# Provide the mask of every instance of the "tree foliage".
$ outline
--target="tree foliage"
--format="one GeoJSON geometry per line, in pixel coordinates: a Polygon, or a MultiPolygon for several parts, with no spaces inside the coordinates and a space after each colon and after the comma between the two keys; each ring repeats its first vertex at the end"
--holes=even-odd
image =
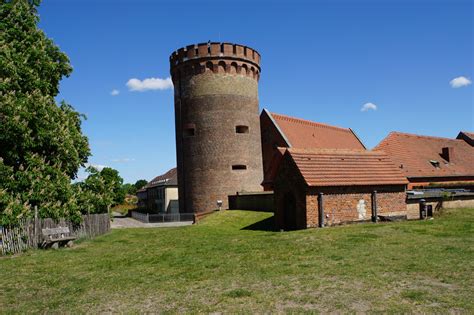
{"type": "Polygon", "coordinates": [[[83,199],[82,201],[86,206],[88,214],[97,212],[99,213],[108,211],[112,205],[118,204],[123,202],[125,198],[125,193],[122,187],[123,179],[119,176],[118,171],[111,168],[105,168],[100,171],[93,167],[88,167],[86,171],[90,174],[83,182],[75,184],[81,190],[83,199]]]}
{"type": "Polygon", "coordinates": [[[128,183],[124,184],[123,184],[122,188],[125,192],[125,194],[130,195],[136,195],[137,191],[138,190],[144,187],[147,183],[147,181],[143,179],[142,179],[135,181],[135,184],[128,183]]]}
{"type": "Polygon", "coordinates": [[[109,167],[105,167],[100,171],[100,175],[109,189],[112,196],[113,205],[120,204],[124,202],[126,192],[123,188],[123,178],[120,176],[118,171],[109,167]]]}
{"type": "Polygon", "coordinates": [[[135,195],[136,193],[136,189],[135,185],[130,183],[127,183],[122,186],[122,189],[125,191],[126,195],[135,195]]]}
{"type": "Polygon", "coordinates": [[[73,179],[76,175],[78,168],[86,163],[90,152],[87,138],[81,132],[81,122],[85,117],[77,112],[69,105],[63,101],[58,107],[54,98],[59,92],[59,83],[62,77],[69,76],[72,70],[68,57],[37,27],[38,17],[35,6],[24,0],[17,0],[9,2],[2,2],[0,10],[0,73],[1,77],[0,86],[0,100],[2,105],[0,109],[0,155],[3,159],[5,164],[12,166],[17,170],[26,163],[32,154],[39,154],[46,162],[58,167],[73,179]]]}
{"type": "Polygon", "coordinates": [[[137,181],[136,182],[134,185],[136,189],[137,190],[138,190],[144,187],[148,182],[146,180],[142,179],[141,179],[137,181]]]}
{"type": "Polygon", "coordinates": [[[2,0],[0,8],[0,198],[0,224],[10,224],[23,217],[31,215],[33,208],[37,207],[40,216],[56,218],[65,217],[75,220],[80,220],[80,215],[91,205],[90,192],[84,192],[80,186],[71,184],[71,179],[75,178],[79,167],[84,166],[90,154],[88,139],[82,134],[81,125],[84,116],[75,111],[72,106],[63,101],[58,105],[55,100],[59,90],[59,83],[62,78],[71,74],[72,69],[67,56],[36,26],[39,20],[36,8],[38,1],[17,0],[9,1],[2,0]]]}

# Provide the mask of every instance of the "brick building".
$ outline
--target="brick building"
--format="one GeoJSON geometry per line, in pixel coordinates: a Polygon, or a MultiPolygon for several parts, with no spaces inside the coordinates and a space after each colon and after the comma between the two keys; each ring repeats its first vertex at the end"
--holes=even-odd
{"type": "Polygon", "coordinates": [[[378,215],[387,216],[406,216],[405,189],[408,182],[402,173],[383,152],[372,152],[364,150],[320,149],[301,149],[292,148],[285,149],[274,179],[275,217],[277,228],[288,230],[315,227],[320,224],[320,215],[324,225],[333,225],[345,222],[370,220],[372,215],[372,207],[376,207],[378,215]]]}
{"type": "Polygon", "coordinates": [[[137,191],[138,205],[138,209],[151,213],[165,213],[170,214],[179,212],[177,170],[178,169],[174,168],[167,172],[154,178],[141,189],[137,191]]]}
{"type": "Polygon", "coordinates": [[[327,149],[337,149],[366,150],[365,146],[351,129],[338,127],[292,117],[284,115],[272,113],[264,109],[260,116],[260,121],[262,140],[262,153],[264,177],[263,185],[265,190],[273,190],[273,178],[275,177],[277,168],[285,150],[284,148],[327,149]]]}
{"type": "Polygon", "coordinates": [[[474,148],[472,145],[472,141],[474,134],[466,132],[461,132],[457,139],[453,139],[419,135],[396,132],[392,132],[375,147],[373,151],[385,151],[396,164],[409,181],[408,189],[432,186],[442,187],[463,186],[474,186],[474,148]]]}
{"type": "Polygon", "coordinates": [[[228,207],[228,196],[240,191],[262,191],[261,183],[263,178],[261,151],[261,142],[259,118],[258,85],[260,74],[260,56],[257,51],[246,46],[228,43],[202,43],[181,48],[170,55],[170,70],[174,86],[176,142],[180,209],[180,213],[195,213],[197,218],[216,209],[218,200],[224,209],[228,207]]]}

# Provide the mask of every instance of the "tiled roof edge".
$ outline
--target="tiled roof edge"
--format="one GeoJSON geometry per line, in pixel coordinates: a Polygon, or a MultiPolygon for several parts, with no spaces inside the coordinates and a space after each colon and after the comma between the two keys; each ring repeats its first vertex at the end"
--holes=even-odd
{"type": "Polygon", "coordinates": [[[399,135],[412,137],[423,138],[433,139],[448,140],[457,141],[461,139],[443,137],[431,136],[425,135],[421,135],[409,133],[394,131],[392,131],[384,140],[388,138],[389,136],[394,135],[399,135]]]}
{"type": "Polygon", "coordinates": [[[299,118],[297,118],[289,116],[276,113],[271,113],[271,115],[274,115],[284,120],[305,125],[314,126],[325,128],[338,130],[348,132],[350,132],[350,129],[331,125],[323,123],[316,122],[299,118]]]}
{"type": "Polygon", "coordinates": [[[360,143],[361,144],[363,148],[367,150],[366,146],[364,144],[360,139],[357,134],[352,130],[354,129],[349,128],[349,129],[356,138],[360,143]]]}
{"type": "Polygon", "coordinates": [[[273,117],[271,112],[264,108],[263,111],[270,119],[273,124],[280,134],[288,146],[289,147],[291,147],[291,144],[289,140],[283,132],[281,128],[280,128],[278,124],[273,117]]]}

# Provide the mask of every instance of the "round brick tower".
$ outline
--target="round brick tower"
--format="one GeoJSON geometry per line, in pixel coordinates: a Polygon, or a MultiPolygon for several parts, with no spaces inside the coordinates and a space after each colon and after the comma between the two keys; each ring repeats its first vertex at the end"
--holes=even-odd
{"type": "Polygon", "coordinates": [[[170,69],[174,87],[176,139],[179,197],[180,212],[200,214],[216,209],[218,200],[222,200],[222,209],[228,208],[228,195],[243,191],[260,191],[263,175],[259,116],[258,83],[260,72],[260,56],[258,52],[246,46],[228,43],[204,43],[181,48],[170,56],[170,69]]]}

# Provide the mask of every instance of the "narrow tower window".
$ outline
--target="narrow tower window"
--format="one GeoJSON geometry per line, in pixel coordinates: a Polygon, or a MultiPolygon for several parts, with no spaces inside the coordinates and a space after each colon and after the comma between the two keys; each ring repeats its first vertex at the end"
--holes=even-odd
{"type": "Polygon", "coordinates": [[[232,165],[232,170],[246,170],[247,168],[247,166],[246,165],[242,165],[238,164],[239,165],[232,165]]]}
{"type": "Polygon", "coordinates": [[[190,137],[195,136],[195,125],[193,124],[186,124],[183,129],[183,137],[190,137]]]}
{"type": "Polygon", "coordinates": [[[236,128],[236,133],[241,133],[239,134],[245,133],[249,133],[249,127],[244,125],[237,125],[236,128]]]}

